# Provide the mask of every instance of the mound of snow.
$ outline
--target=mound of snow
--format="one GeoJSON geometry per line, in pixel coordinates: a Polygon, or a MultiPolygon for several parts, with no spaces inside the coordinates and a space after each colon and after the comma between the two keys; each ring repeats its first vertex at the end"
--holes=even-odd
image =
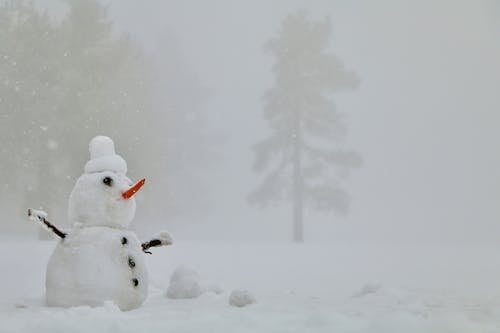
{"type": "Polygon", "coordinates": [[[363,297],[370,294],[374,294],[382,290],[382,285],[378,284],[367,283],[369,284],[365,284],[361,289],[354,293],[352,297],[355,298],[359,297],[363,297]]]}
{"type": "Polygon", "coordinates": [[[235,290],[231,292],[229,299],[229,304],[233,306],[239,307],[243,307],[250,304],[256,303],[256,299],[255,298],[251,293],[246,290],[235,290]]]}
{"type": "Polygon", "coordinates": [[[173,299],[194,298],[198,297],[202,294],[204,290],[200,285],[200,278],[197,272],[190,268],[186,266],[178,266],[170,278],[170,284],[166,292],[166,296],[173,299]]]}

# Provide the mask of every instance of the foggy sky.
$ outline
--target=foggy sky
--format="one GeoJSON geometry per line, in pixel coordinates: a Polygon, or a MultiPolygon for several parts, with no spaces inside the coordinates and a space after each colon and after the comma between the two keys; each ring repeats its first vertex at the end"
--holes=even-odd
{"type": "MultiPolygon", "coordinates": [[[[218,237],[229,238],[243,232],[262,238],[289,238],[289,208],[285,205],[274,210],[259,211],[247,205],[245,197],[257,184],[251,169],[253,158],[250,146],[264,137],[268,128],[262,118],[262,95],[273,84],[270,72],[271,58],[263,52],[263,44],[277,32],[282,19],[290,12],[299,8],[307,8],[313,17],[331,16],[333,27],[332,51],[342,59],[348,69],[355,70],[362,80],[359,91],[340,94],[335,97],[338,107],[348,115],[348,134],[344,145],[358,151],[364,158],[364,166],[351,174],[348,189],[352,197],[351,214],[346,218],[311,214],[306,220],[306,239],[369,241],[373,239],[388,239],[402,241],[495,241],[500,238],[500,155],[498,147],[500,140],[500,94],[500,4],[495,1],[334,1],[330,0],[278,1],[152,1],[110,0],[110,14],[117,30],[129,32],[153,54],[162,33],[168,32],[176,39],[186,62],[211,95],[204,107],[210,119],[210,127],[226,139],[221,145],[220,167],[216,174],[211,174],[213,211],[208,224],[200,222],[180,231],[198,233],[209,225],[218,225],[218,237]]],[[[51,8],[58,7],[51,1],[41,1],[51,8]]]]}

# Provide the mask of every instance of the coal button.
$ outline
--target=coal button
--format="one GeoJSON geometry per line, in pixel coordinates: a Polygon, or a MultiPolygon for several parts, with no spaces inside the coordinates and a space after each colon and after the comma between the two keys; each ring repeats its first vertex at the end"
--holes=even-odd
{"type": "Polygon", "coordinates": [[[134,260],[132,259],[134,258],[129,257],[128,260],[128,264],[130,268],[134,268],[135,266],[136,265],[134,260]]]}

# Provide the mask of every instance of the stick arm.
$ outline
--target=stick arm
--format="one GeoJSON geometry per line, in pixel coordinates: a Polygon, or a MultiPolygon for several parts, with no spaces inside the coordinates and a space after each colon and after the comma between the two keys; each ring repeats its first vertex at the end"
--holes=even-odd
{"type": "Polygon", "coordinates": [[[171,235],[167,232],[166,231],[162,231],[157,235],[155,236],[150,240],[141,244],[142,250],[144,252],[149,254],[153,254],[147,250],[152,247],[168,246],[173,244],[173,241],[171,235]]]}
{"type": "Polygon", "coordinates": [[[38,221],[42,223],[50,230],[55,234],[62,239],[64,239],[65,238],[67,234],[63,232],[47,220],[47,218],[48,214],[45,212],[40,210],[30,209],[32,208],[28,209],[28,216],[31,220],[36,221],[38,221]]]}

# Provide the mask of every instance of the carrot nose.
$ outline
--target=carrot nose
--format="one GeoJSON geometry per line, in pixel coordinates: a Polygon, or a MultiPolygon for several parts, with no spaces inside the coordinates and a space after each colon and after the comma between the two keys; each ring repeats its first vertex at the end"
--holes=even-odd
{"type": "Polygon", "coordinates": [[[143,178],[134,185],[129,189],[121,194],[124,199],[128,199],[132,197],[135,193],[139,191],[139,190],[145,183],[145,178],[143,178]]]}

